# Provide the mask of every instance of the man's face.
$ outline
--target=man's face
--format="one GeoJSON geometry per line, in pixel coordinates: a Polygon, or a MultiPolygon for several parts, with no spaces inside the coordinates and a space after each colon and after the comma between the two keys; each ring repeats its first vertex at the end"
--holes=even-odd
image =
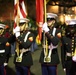
{"type": "Polygon", "coordinates": [[[25,23],[21,23],[19,24],[20,28],[20,31],[23,31],[27,29],[27,24],[25,23]]]}
{"type": "Polygon", "coordinates": [[[76,30],[75,26],[67,26],[67,30],[66,28],[68,34],[73,35],[76,31],[76,30]]]}
{"type": "Polygon", "coordinates": [[[46,22],[48,23],[48,27],[51,28],[54,26],[55,20],[50,21],[46,22]]]}
{"type": "Polygon", "coordinates": [[[69,27],[69,30],[71,34],[74,34],[75,32],[75,28],[73,27],[69,27]]]}

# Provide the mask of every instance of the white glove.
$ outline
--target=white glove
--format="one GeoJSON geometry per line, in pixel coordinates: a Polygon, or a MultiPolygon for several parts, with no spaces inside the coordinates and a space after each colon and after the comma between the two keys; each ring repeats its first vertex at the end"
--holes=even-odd
{"type": "Polygon", "coordinates": [[[65,71],[63,72],[66,72],[66,68],[62,69],[65,71]]]}
{"type": "Polygon", "coordinates": [[[18,26],[14,29],[13,30],[14,34],[15,33],[20,31],[20,27],[18,26]]]}
{"type": "Polygon", "coordinates": [[[75,63],[76,61],[76,56],[73,56],[72,59],[75,63]]]}
{"type": "Polygon", "coordinates": [[[16,32],[15,36],[18,37],[20,36],[20,32],[16,32]]]}
{"type": "Polygon", "coordinates": [[[43,24],[42,30],[46,32],[50,31],[49,30],[49,29],[46,22],[43,24]]]}
{"type": "Polygon", "coordinates": [[[13,30],[13,31],[16,37],[20,36],[20,27],[18,26],[14,29],[13,30]]]}

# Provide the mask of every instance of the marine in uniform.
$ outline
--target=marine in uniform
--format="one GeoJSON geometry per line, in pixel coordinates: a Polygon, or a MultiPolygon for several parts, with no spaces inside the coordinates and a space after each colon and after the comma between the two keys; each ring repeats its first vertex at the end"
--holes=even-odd
{"type": "MultiPolygon", "coordinates": [[[[8,64],[11,53],[11,46],[10,44],[7,48],[7,52],[6,59],[4,65],[5,66],[9,65],[8,64]]],[[[4,37],[5,37],[9,39],[11,35],[9,31],[10,29],[11,28],[7,25],[5,26],[5,30],[4,37]]]]}
{"type": "Polygon", "coordinates": [[[62,32],[62,38],[61,41],[62,39],[61,53],[61,58],[63,70],[66,72],[66,75],[76,75],[76,20],[74,19],[70,20],[66,20],[66,25],[65,32],[66,33],[62,32]]]}
{"type": "Polygon", "coordinates": [[[43,49],[42,49],[39,62],[41,63],[42,75],[57,75],[57,66],[60,62],[57,48],[58,46],[59,41],[61,37],[61,30],[55,27],[56,25],[55,26],[56,22],[56,19],[57,15],[52,13],[47,13],[47,23],[44,23],[42,28],[44,33],[42,33],[46,35],[44,36],[43,34],[42,42],[43,40],[43,44],[41,45],[43,45],[43,49]]]}
{"type": "Polygon", "coordinates": [[[33,64],[33,61],[30,49],[32,42],[33,44],[34,38],[34,34],[29,31],[28,30],[28,25],[29,19],[25,18],[19,20],[19,25],[12,31],[14,31],[14,35],[9,39],[11,39],[10,42],[11,40],[14,41],[16,40],[16,49],[14,61],[16,71],[16,75],[30,75],[30,68],[33,64]]]}
{"type": "Polygon", "coordinates": [[[4,24],[0,24],[0,75],[6,75],[6,71],[4,65],[5,60],[7,53],[7,47],[9,46],[8,37],[7,39],[4,35],[5,29],[4,30],[5,26],[4,24]]]}

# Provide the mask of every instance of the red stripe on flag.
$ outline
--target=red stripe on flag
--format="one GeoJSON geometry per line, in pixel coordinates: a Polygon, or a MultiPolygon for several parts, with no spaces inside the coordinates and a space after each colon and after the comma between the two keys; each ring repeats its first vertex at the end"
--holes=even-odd
{"type": "Polygon", "coordinates": [[[23,17],[26,18],[26,15],[21,5],[22,4],[19,4],[20,8],[20,12],[21,12],[23,17]]]}
{"type": "Polygon", "coordinates": [[[18,4],[14,5],[14,16],[18,15],[17,14],[17,5],[18,4]]]}
{"type": "Polygon", "coordinates": [[[14,29],[17,25],[16,22],[15,24],[14,22],[14,29]]]}

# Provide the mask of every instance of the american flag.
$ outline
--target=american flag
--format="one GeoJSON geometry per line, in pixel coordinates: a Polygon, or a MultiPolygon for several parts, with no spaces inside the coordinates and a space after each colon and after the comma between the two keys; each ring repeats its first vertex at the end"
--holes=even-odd
{"type": "Polygon", "coordinates": [[[24,0],[14,0],[14,29],[17,25],[17,23],[19,20],[20,19],[26,18],[27,14],[25,6],[24,0]]]}

